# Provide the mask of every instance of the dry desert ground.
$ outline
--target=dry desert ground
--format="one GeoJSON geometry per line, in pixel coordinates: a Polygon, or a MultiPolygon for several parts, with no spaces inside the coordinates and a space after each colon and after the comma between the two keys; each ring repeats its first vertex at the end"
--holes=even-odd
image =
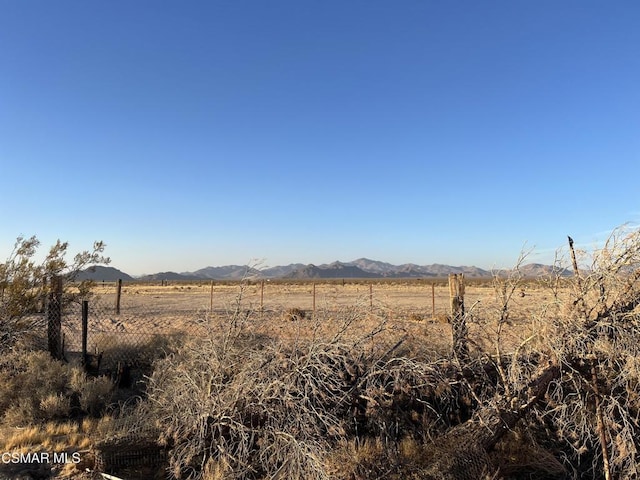
{"type": "MultiPolygon", "coordinates": [[[[89,346],[91,350],[91,338],[104,338],[105,334],[111,333],[124,343],[131,336],[135,341],[145,335],[179,334],[198,336],[213,324],[221,329],[237,309],[248,328],[271,337],[305,337],[321,330],[327,332],[340,327],[334,324],[349,321],[349,332],[354,337],[360,337],[370,330],[377,332],[375,338],[395,342],[404,339],[415,346],[421,344],[420,350],[432,348],[446,349],[451,339],[450,315],[451,303],[447,278],[434,280],[351,280],[299,281],[295,282],[273,281],[175,283],[164,284],[124,283],[121,290],[120,313],[116,314],[116,283],[98,283],[94,298],[90,301],[89,346]]],[[[503,345],[514,347],[531,336],[544,320],[544,311],[559,302],[553,291],[538,280],[521,282],[515,287],[487,279],[466,279],[464,302],[472,338],[485,350],[487,341],[494,341],[505,299],[509,301],[509,317],[500,326],[503,345]]],[[[69,333],[68,346],[78,342],[79,335],[79,316],[76,312],[67,318],[69,333]]],[[[560,296],[569,294],[560,290],[560,296]]],[[[101,345],[93,345],[95,351],[101,345]]]]}

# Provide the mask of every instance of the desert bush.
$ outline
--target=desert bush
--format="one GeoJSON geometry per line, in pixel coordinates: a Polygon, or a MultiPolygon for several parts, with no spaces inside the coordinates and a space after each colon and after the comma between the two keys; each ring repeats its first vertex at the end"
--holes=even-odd
{"type": "Polygon", "coordinates": [[[290,321],[297,321],[305,319],[307,315],[305,310],[303,310],[299,308],[289,308],[285,313],[285,319],[289,320],[290,321]]]}
{"type": "MultiPolygon", "coordinates": [[[[103,242],[95,242],[91,251],[84,251],[75,255],[72,261],[67,260],[68,243],[58,240],[51,248],[43,261],[39,264],[34,260],[40,244],[36,236],[28,238],[18,237],[15,243],[14,248],[5,262],[0,264],[0,353],[14,347],[20,339],[44,328],[43,316],[36,314],[43,309],[44,300],[49,288],[48,279],[55,277],[62,277],[68,286],[82,269],[90,265],[109,263],[109,258],[102,256],[105,246],[103,242]]],[[[93,284],[86,280],[75,285],[73,292],[68,288],[65,297],[66,301],[71,301],[75,298],[86,298],[93,284]]]]}
{"type": "Polygon", "coordinates": [[[328,455],[326,460],[327,470],[333,479],[340,480],[363,479],[373,479],[382,478],[390,480],[401,480],[415,478],[420,478],[419,473],[428,460],[429,454],[424,448],[423,444],[413,439],[407,438],[396,444],[385,442],[379,439],[341,441],[328,455]]]}
{"type": "Polygon", "coordinates": [[[236,314],[223,323],[211,325],[208,336],[185,344],[174,353],[158,361],[149,380],[148,397],[139,416],[153,419],[160,430],[160,442],[170,448],[171,473],[175,479],[219,478],[256,479],[260,478],[315,479],[334,478],[327,463],[331,451],[341,442],[353,440],[398,445],[409,437],[421,442],[461,420],[459,413],[461,403],[471,404],[471,397],[467,385],[455,380],[459,370],[447,360],[428,363],[397,356],[406,337],[390,345],[384,342],[371,349],[369,340],[384,330],[386,318],[372,323],[370,309],[344,309],[341,318],[326,319],[320,310],[302,336],[284,340],[257,335],[251,329],[251,318],[239,307],[236,314]],[[362,332],[358,317],[366,317],[371,330],[362,332]]]}
{"type": "Polygon", "coordinates": [[[373,315],[366,301],[363,307],[325,314],[320,308],[308,322],[299,322],[281,338],[270,337],[268,325],[254,330],[255,315],[241,304],[241,295],[226,319],[206,325],[209,334],[180,345],[173,353],[156,361],[149,382],[147,401],[138,404],[132,418],[145,419],[169,453],[170,472],[175,479],[427,478],[450,479],[469,478],[636,478],[638,474],[638,438],[640,411],[640,315],[640,239],[637,232],[615,233],[605,247],[591,256],[577,254],[583,263],[569,279],[561,263],[543,286],[549,289],[549,301],[539,303],[526,320],[534,326],[522,336],[514,335],[512,304],[522,298],[522,277],[518,266],[494,280],[497,309],[466,308],[466,321],[481,338],[469,336],[469,357],[460,359],[447,352],[421,356],[400,329],[380,342],[377,333],[387,332],[388,324],[369,321],[370,330],[363,332],[359,318],[373,315]],[[481,470],[465,470],[465,453],[482,459],[481,470]]]}
{"type": "Polygon", "coordinates": [[[279,471],[284,478],[325,478],[322,467],[322,453],[328,437],[343,429],[335,410],[342,404],[348,385],[339,375],[340,363],[345,361],[343,349],[338,345],[315,344],[288,350],[277,344],[262,343],[245,329],[246,316],[242,308],[237,308],[222,334],[213,327],[208,337],[182,347],[177,353],[159,361],[151,378],[148,392],[151,414],[163,428],[162,441],[173,446],[171,464],[175,478],[202,478],[204,471],[228,472],[229,478],[247,478],[272,475],[279,471]]]}
{"type": "MultiPolygon", "coordinates": [[[[517,341],[505,334],[511,325],[511,304],[521,289],[519,267],[496,279],[494,285],[499,307],[490,317],[481,319],[487,337],[482,342],[470,337],[466,339],[471,347],[469,358],[454,357],[453,365],[459,374],[442,376],[445,383],[466,385],[472,400],[468,405],[469,420],[440,430],[417,426],[415,431],[432,432],[435,441],[425,450],[435,452],[429,466],[423,470],[427,477],[451,480],[477,478],[484,471],[491,476],[500,470],[507,476],[533,478],[637,478],[639,441],[638,362],[640,330],[640,231],[635,230],[622,234],[617,230],[604,247],[588,256],[585,251],[575,255],[570,242],[574,276],[566,280],[560,279],[567,267],[559,266],[547,283],[552,293],[550,303],[538,305],[531,336],[517,341]],[[513,428],[523,429],[524,442],[503,436],[513,428]],[[559,285],[570,288],[569,298],[559,293],[559,285]],[[473,368],[479,361],[483,368],[473,368]],[[583,261],[580,267],[574,256],[583,261]]],[[[397,409],[397,402],[412,398],[407,392],[418,392],[420,374],[413,379],[391,374],[398,359],[391,359],[380,375],[386,388],[378,390],[378,398],[367,399],[368,408],[379,408],[382,418],[397,409]],[[392,395],[398,386],[404,396],[392,395]]],[[[467,311],[465,320],[470,324],[478,323],[478,318],[467,311]]],[[[394,424],[387,417],[381,425],[394,424]]],[[[402,372],[412,371],[410,364],[402,372]]],[[[458,404],[457,413],[464,413],[458,404]]]]}
{"type": "Polygon", "coordinates": [[[114,389],[114,385],[113,380],[105,376],[100,376],[95,378],[91,377],[85,377],[85,381],[82,382],[78,390],[81,410],[97,418],[104,410],[112,396],[114,389]]]}
{"type": "Polygon", "coordinates": [[[106,377],[89,378],[79,366],[72,366],[61,361],[53,360],[47,352],[29,352],[15,351],[7,354],[0,359],[0,375],[3,380],[0,384],[0,417],[3,423],[16,426],[41,424],[48,421],[64,419],[87,413],[97,414],[103,410],[113,389],[113,385],[106,377]]]}
{"type": "Polygon", "coordinates": [[[142,334],[125,335],[118,333],[101,332],[93,334],[91,342],[92,350],[103,354],[103,359],[109,359],[111,363],[120,362],[141,369],[146,374],[150,373],[153,362],[178,348],[183,342],[185,338],[184,333],[164,334],[142,334]]]}
{"type": "MultiPolygon", "coordinates": [[[[495,363],[500,375],[500,384],[506,398],[534,377],[537,366],[552,362],[561,368],[561,376],[552,382],[544,399],[533,407],[530,419],[531,431],[537,431],[536,442],[545,445],[545,450],[555,452],[575,478],[636,478],[640,473],[638,466],[638,440],[640,403],[637,392],[639,375],[637,359],[640,352],[640,316],[637,308],[640,303],[640,231],[620,229],[615,231],[603,247],[591,253],[573,250],[573,241],[570,241],[570,254],[574,275],[567,279],[562,277],[567,269],[562,255],[558,257],[555,272],[545,281],[552,301],[540,306],[534,321],[534,334],[506,355],[498,342],[501,330],[497,329],[495,363]],[[569,288],[569,297],[561,295],[561,288],[569,288]]],[[[500,327],[506,324],[512,294],[518,291],[518,282],[508,282],[502,290],[504,302],[496,324],[500,327]]]]}
{"type": "Polygon", "coordinates": [[[153,414],[164,425],[163,440],[174,447],[171,458],[175,478],[201,478],[202,467],[210,459],[229,467],[234,478],[251,478],[256,475],[268,476],[280,471],[284,478],[326,478],[322,469],[322,455],[328,438],[339,433],[343,428],[336,410],[344,405],[342,399],[349,385],[337,374],[343,353],[337,348],[328,347],[287,352],[278,348],[265,348],[247,351],[239,345],[223,346],[203,342],[183,349],[176,355],[160,361],[150,380],[149,398],[153,414]]]}
{"type": "Polygon", "coordinates": [[[56,394],[52,394],[44,398],[40,401],[39,408],[43,415],[46,419],[57,420],[68,418],[71,407],[71,398],[59,393],[56,394]]]}

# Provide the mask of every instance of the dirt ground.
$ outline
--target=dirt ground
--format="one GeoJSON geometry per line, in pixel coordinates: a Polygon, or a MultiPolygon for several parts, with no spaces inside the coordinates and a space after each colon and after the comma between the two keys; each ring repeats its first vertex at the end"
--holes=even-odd
{"type": "MultiPolygon", "coordinates": [[[[247,334],[247,355],[272,341],[284,350],[294,349],[312,339],[315,346],[340,336],[340,342],[350,347],[358,344],[376,359],[392,356],[439,361],[450,356],[453,331],[449,322],[451,303],[448,283],[445,279],[437,282],[422,281],[318,282],[198,283],[154,284],[124,283],[121,294],[120,313],[116,313],[116,285],[99,284],[89,302],[88,333],[88,351],[102,357],[101,373],[112,375],[121,362],[131,366],[129,372],[132,385],[149,373],[145,368],[144,355],[152,357],[167,346],[166,340],[174,337],[187,348],[192,348],[188,338],[226,334],[237,321],[247,334]],[[131,359],[144,360],[139,364],[129,363],[131,359]]],[[[464,302],[469,330],[470,352],[483,357],[513,352],[522,344],[536,338],[536,334],[552,316],[553,308],[560,303],[551,290],[538,281],[525,282],[505,291],[511,294],[507,319],[499,327],[498,320],[503,316],[501,295],[505,292],[491,281],[469,281],[465,287],[464,302]]],[[[76,303],[66,310],[63,320],[65,351],[70,359],[81,350],[81,317],[76,303]]],[[[560,291],[562,297],[569,291],[560,291]]]]}
{"type": "MultiPolygon", "coordinates": [[[[393,282],[367,282],[347,283],[333,282],[273,283],[269,282],[244,285],[236,284],[188,284],[156,285],[131,283],[123,285],[121,300],[122,308],[179,313],[207,310],[222,312],[233,308],[240,293],[244,307],[259,310],[272,311],[297,308],[312,312],[313,308],[329,310],[346,306],[374,307],[386,309],[399,315],[414,313],[429,317],[448,313],[450,308],[449,288],[446,281],[431,283],[408,280],[393,282]]],[[[526,318],[531,312],[531,308],[550,300],[550,292],[534,282],[527,282],[517,289],[511,301],[515,317],[526,318]]],[[[487,310],[499,308],[495,289],[489,280],[465,285],[465,306],[487,310]]],[[[101,303],[115,305],[116,289],[115,284],[99,285],[95,291],[101,303]]]]}
{"type": "MultiPolygon", "coordinates": [[[[446,279],[437,282],[418,280],[396,281],[323,281],[294,283],[270,281],[243,284],[226,282],[158,284],[125,283],[122,288],[120,314],[115,313],[116,287],[114,283],[97,286],[95,298],[90,301],[89,343],[97,352],[104,340],[135,343],[144,335],[182,334],[200,336],[212,320],[222,329],[237,310],[253,331],[272,337],[299,338],[324,332],[327,336],[350,322],[345,336],[360,338],[382,327],[376,338],[391,343],[404,339],[427,348],[446,349],[451,339],[449,286],[446,279]]],[[[509,316],[500,333],[504,348],[513,348],[532,336],[543,320],[542,312],[555,302],[552,291],[535,281],[528,281],[515,288],[509,302],[509,316]]],[[[470,329],[470,338],[484,349],[491,349],[497,334],[497,324],[502,307],[500,292],[491,281],[471,280],[465,287],[464,301],[470,329]]],[[[80,327],[77,314],[67,325],[70,345],[77,342],[80,327]]]]}

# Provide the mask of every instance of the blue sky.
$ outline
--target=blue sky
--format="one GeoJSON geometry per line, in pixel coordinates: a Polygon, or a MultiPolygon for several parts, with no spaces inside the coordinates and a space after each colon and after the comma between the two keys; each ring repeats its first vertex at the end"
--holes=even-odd
{"type": "Polygon", "coordinates": [[[37,235],[46,246],[58,238],[69,241],[71,250],[87,249],[94,240],[105,240],[113,265],[131,274],[193,270],[210,265],[239,264],[262,258],[265,265],[349,261],[362,256],[393,263],[475,265],[486,268],[513,265],[523,246],[536,248],[529,260],[547,262],[570,233],[581,246],[592,246],[619,224],[640,222],[637,187],[640,170],[640,4],[634,1],[323,1],[20,1],[0,0],[0,180],[4,197],[0,209],[0,258],[6,258],[17,235],[37,235]]]}

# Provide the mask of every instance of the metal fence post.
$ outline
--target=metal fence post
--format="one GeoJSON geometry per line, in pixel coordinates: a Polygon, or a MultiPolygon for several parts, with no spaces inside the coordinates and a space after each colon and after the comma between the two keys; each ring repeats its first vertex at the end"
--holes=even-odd
{"type": "Polygon", "coordinates": [[[369,286],[369,290],[370,310],[373,310],[373,287],[371,283],[369,286]]]}
{"type": "Polygon", "coordinates": [[[213,307],[214,287],[214,280],[211,280],[210,285],[210,307],[209,311],[210,317],[213,313],[213,307]]]}
{"type": "Polygon", "coordinates": [[[317,283],[313,282],[313,289],[312,287],[313,293],[313,315],[315,319],[316,307],[316,284],[317,283]]]}
{"type": "Polygon", "coordinates": [[[87,350],[88,328],[88,313],[89,307],[88,309],[89,304],[87,300],[82,301],[82,358],[83,364],[87,364],[87,350]]]}
{"type": "Polygon", "coordinates": [[[436,315],[435,300],[435,283],[432,282],[431,284],[432,308],[432,318],[434,318],[434,320],[436,315]]]}
{"type": "Polygon", "coordinates": [[[260,307],[261,319],[264,312],[264,280],[261,281],[260,300],[260,307]]]}

